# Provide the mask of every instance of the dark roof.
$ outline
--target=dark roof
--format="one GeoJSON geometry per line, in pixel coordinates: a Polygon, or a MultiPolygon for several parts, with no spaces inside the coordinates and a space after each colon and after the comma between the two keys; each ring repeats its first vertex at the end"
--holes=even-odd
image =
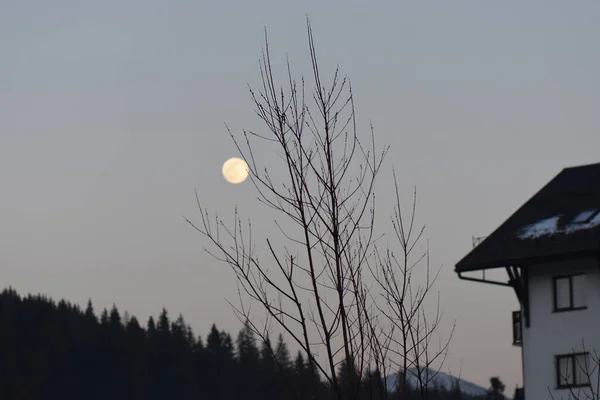
{"type": "Polygon", "coordinates": [[[456,264],[456,272],[472,271],[507,266],[515,266],[558,259],[597,254],[600,250],[600,163],[563,169],[560,173],[512,215],[503,224],[456,264]],[[589,217],[580,223],[575,223],[578,216],[580,220],[589,217]]]}

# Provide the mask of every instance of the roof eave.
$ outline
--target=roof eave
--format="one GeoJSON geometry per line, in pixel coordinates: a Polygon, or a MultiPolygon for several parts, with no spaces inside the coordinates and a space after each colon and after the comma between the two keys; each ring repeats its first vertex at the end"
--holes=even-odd
{"type": "Polygon", "coordinates": [[[535,264],[539,264],[566,260],[569,259],[591,257],[598,257],[600,253],[598,249],[591,249],[589,250],[585,250],[559,254],[553,255],[537,256],[525,258],[517,259],[498,260],[489,262],[477,263],[464,263],[460,262],[455,265],[455,273],[480,271],[511,266],[516,266],[521,267],[535,264]]]}

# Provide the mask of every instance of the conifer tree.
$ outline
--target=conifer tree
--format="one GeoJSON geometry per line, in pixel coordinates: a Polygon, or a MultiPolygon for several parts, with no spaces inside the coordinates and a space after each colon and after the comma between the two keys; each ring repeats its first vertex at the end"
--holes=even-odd
{"type": "MultiPolygon", "coordinates": [[[[193,331],[192,327],[188,324],[185,330],[185,337],[189,347],[194,350],[196,346],[196,338],[193,331]]],[[[202,347],[202,343],[200,343],[200,347],[202,347]]]]}
{"type": "Polygon", "coordinates": [[[245,325],[238,338],[239,348],[235,349],[230,335],[212,326],[205,342],[200,338],[195,341],[192,329],[181,316],[167,327],[168,316],[164,308],[161,312],[159,331],[153,317],[149,317],[146,330],[133,315],[125,325],[115,304],[110,311],[103,310],[100,323],[94,321],[91,301],[82,309],[66,301],[55,302],[42,296],[29,296],[23,299],[12,291],[3,291],[0,297],[0,399],[28,399],[47,398],[103,400],[108,398],[118,400],[174,398],[188,400],[201,398],[231,400],[241,399],[280,400],[331,400],[316,371],[310,369],[302,353],[291,363],[287,345],[280,335],[274,350],[267,337],[258,350],[252,331],[245,325]],[[279,369],[277,362],[287,367],[279,369]]]}
{"type": "Polygon", "coordinates": [[[147,323],[147,328],[148,334],[154,333],[156,329],[156,327],[154,319],[152,316],[150,316],[147,323]]]}
{"type": "Polygon", "coordinates": [[[282,334],[279,334],[276,348],[275,353],[279,368],[285,371],[289,370],[292,365],[290,354],[287,345],[284,341],[282,334]]]}
{"type": "Polygon", "coordinates": [[[239,384],[240,394],[244,393],[247,398],[258,398],[258,388],[260,387],[258,380],[260,377],[258,373],[260,367],[259,354],[254,334],[250,326],[246,323],[238,335],[237,340],[237,358],[240,371],[245,371],[240,376],[240,380],[239,384]]]}
{"type": "Polygon", "coordinates": [[[278,394],[277,375],[278,370],[277,361],[275,357],[275,351],[272,346],[269,336],[267,335],[261,344],[260,355],[260,385],[261,383],[260,391],[265,400],[278,400],[281,398],[278,394]]]}
{"type": "Polygon", "coordinates": [[[260,354],[260,370],[263,375],[273,378],[275,373],[277,370],[277,364],[276,360],[274,356],[274,351],[271,344],[269,336],[267,336],[261,345],[260,354]]]}
{"type": "Polygon", "coordinates": [[[106,308],[104,308],[101,314],[100,319],[100,324],[104,326],[108,326],[109,321],[109,317],[108,312],[106,308]]]}
{"type": "Polygon", "coordinates": [[[94,312],[93,304],[91,299],[89,299],[87,303],[85,314],[86,318],[91,321],[96,322],[97,322],[97,318],[94,312]]]}
{"type": "Polygon", "coordinates": [[[112,330],[113,329],[118,329],[122,326],[121,321],[121,317],[119,312],[115,304],[114,303],[109,316],[109,324],[112,330]]]}
{"type": "Polygon", "coordinates": [[[340,364],[338,368],[338,380],[339,386],[343,399],[354,400],[358,398],[360,382],[360,376],[352,359],[344,359],[340,364]]]}
{"type": "Polygon", "coordinates": [[[162,334],[168,334],[170,331],[170,323],[167,310],[163,307],[163,308],[159,316],[159,318],[157,324],[157,330],[162,334]]]}

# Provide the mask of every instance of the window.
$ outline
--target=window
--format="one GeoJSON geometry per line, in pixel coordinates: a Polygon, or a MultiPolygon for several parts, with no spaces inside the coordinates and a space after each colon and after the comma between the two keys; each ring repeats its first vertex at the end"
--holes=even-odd
{"type": "Polygon", "coordinates": [[[575,353],[567,355],[560,355],[556,356],[557,388],[568,388],[586,386],[590,385],[588,363],[589,357],[589,353],[575,353]]]}
{"type": "Polygon", "coordinates": [[[588,223],[598,214],[599,210],[595,209],[593,210],[588,210],[584,211],[579,214],[573,219],[572,223],[577,224],[584,224],[588,223]]]}
{"type": "Polygon", "coordinates": [[[512,314],[513,337],[513,345],[517,345],[518,346],[522,345],[522,336],[521,315],[521,311],[513,311],[512,314]]]}
{"type": "Polygon", "coordinates": [[[585,284],[586,274],[577,274],[575,275],[555,277],[553,278],[554,300],[554,311],[563,311],[578,310],[587,308],[585,284]]]}

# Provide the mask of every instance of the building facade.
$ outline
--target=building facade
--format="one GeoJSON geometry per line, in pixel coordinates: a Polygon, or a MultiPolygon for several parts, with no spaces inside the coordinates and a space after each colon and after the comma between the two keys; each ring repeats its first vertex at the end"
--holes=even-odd
{"type": "Polygon", "coordinates": [[[513,333],[513,345],[522,346],[523,375],[524,389],[520,394],[527,400],[552,399],[599,399],[600,389],[600,163],[564,170],[528,201],[494,232],[487,237],[456,265],[455,269],[461,279],[511,287],[519,300],[520,308],[512,313],[513,333]],[[485,278],[485,271],[499,268],[506,270],[507,281],[493,281],[485,278]]]}

